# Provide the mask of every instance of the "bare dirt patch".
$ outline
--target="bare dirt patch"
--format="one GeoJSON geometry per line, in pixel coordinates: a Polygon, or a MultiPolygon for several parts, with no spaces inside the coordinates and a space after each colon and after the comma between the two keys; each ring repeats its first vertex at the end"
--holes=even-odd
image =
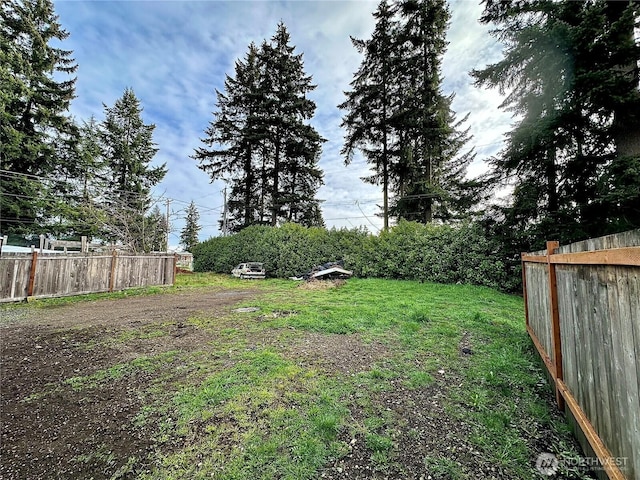
{"type": "Polygon", "coordinates": [[[253,291],[217,291],[199,289],[187,292],[85,302],[47,309],[22,310],[14,321],[4,322],[0,328],[2,388],[0,392],[0,410],[1,414],[0,477],[4,479],[49,478],[109,478],[135,456],[139,468],[153,447],[153,425],[138,427],[132,423],[142,405],[141,393],[150,380],[149,376],[142,374],[104,383],[88,390],[75,391],[65,380],[81,375],[85,376],[131,359],[173,351],[190,351],[201,347],[213,339],[211,333],[186,323],[190,317],[205,314],[210,317],[222,314],[238,302],[256,295],[253,291]]]}
{"type": "Polygon", "coordinates": [[[331,371],[338,371],[344,374],[355,374],[372,369],[375,363],[388,355],[387,347],[377,342],[364,343],[358,334],[343,335],[335,334],[322,334],[310,332],[305,334],[294,342],[290,349],[290,356],[299,363],[314,364],[331,371]]]}
{"type": "Polygon", "coordinates": [[[298,288],[305,290],[325,290],[333,288],[338,288],[344,285],[347,282],[343,279],[323,280],[311,279],[300,284],[298,288]]]}

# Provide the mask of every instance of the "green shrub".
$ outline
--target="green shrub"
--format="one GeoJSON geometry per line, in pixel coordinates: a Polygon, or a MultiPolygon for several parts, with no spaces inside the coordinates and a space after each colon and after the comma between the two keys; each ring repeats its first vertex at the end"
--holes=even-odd
{"type": "Polygon", "coordinates": [[[347,269],[353,270],[355,275],[363,277],[416,280],[443,283],[466,283],[501,288],[507,285],[504,263],[493,250],[492,242],[484,236],[482,229],[472,223],[455,226],[424,225],[414,222],[401,221],[398,225],[375,236],[362,229],[340,229],[306,228],[296,224],[286,224],[279,227],[251,226],[234,235],[226,237],[215,237],[199,244],[193,249],[194,259],[194,270],[227,273],[238,263],[252,261],[264,263],[269,276],[283,278],[300,275],[313,267],[330,261],[343,260],[347,269]]]}

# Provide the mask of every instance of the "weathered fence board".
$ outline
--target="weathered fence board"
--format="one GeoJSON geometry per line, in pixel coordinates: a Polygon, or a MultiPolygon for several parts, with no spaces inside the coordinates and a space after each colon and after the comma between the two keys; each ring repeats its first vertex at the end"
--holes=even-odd
{"type": "Polygon", "coordinates": [[[531,300],[529,311],[529,326],[535,333],[537,337],[552,361],[554,360],[551,342],[551,325],[548,282],[548,272],[545,264],[524,264],[527,277],[527,298],[531,300]]]}
{"type": "Polygon", "coordinates": [[[603,466],[598,473],[606,472],[610,479],[640,479],[640,322],[640,229],[620,234],[588,240],[557,248],[550,244],[547,251],[522,254],[528,329],[553,378],[560,407],[567,403],[566,414],[575,420],[581,431],[577,436],[587,452],[595,452],[603,466]],[[553,309],[556,302],[559,337],[554,339],[553,324],[553,309]],[[549,278],[554,271],[556,280],[555,285],[549,278]]]}
{"type": "Polygon", "coordinates": [[[41,255],[31,254],[4,255],[0,257],[0,302],[22,300],[30,296],[40,298],[101,292],[156,285],[172,285],[174,281],[176,260],[174,254],[130,255],[119,256],[115,254],[105,255],[76,254],[68,255],[41,255]],[[33,268],[35,258],[35,271],[33,268]]]}

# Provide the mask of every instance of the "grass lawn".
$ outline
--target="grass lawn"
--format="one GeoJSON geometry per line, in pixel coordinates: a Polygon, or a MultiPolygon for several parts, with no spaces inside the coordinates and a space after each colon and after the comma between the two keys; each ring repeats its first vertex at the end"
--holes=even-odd
{"type": "MultiPolygon", "coordinates": [[[[175,288],[155,290],[154,297],[189,291],[256,289],[255,293],[222,313],[195,312],[180,327],[189,328],[203,341],[108,364],[88,374],[80,373],[49,385],[24,401],[37,402],[61,388],[89,396],[109,384],[134,389],[140,405],[131,419],[131,428],[146,432],[152,446],[143,456],[132,451],[126,459],[112,462],[111,478],[170,479],[310,479],[317,478],[530,479],[543,477],[535,469],[537,455],[548,451],[565,458],[579,455],[562,417],[557,412],[539,360],[525,332],[522,298],[479,287],[368,279],[351,279],[340,285],[322,284],[310,285],[278,280],[242,281],[224,276],[196,274],[179,276],[175,288]]],[[[170,334],[166,322],[159,321],[112,332],[111,336],[86,346],[90,349],[155,341],[170,334]]],[[[113,453],[106,447],[79,455],[74,461],[94,462],[113,453]]],[[[66,299],[36,302],[40,312],[79,300],[66,299]]],[[[561,461],[561,478],[589,478],[583,472],[567,470],[561,461]]]]}

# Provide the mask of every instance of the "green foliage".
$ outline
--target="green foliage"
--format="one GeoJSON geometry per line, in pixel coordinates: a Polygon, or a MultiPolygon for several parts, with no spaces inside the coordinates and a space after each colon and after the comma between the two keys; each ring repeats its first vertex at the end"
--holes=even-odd
{"type": "Polygon", "coordinates": [[[290,45],[290,36],[284,24],[280,23],[270,42],[264,41],[259,48],[252,42],[245,57],[235,63],[235,77],[226,76],[223,92],[218,91],[214,119],[206,130],[205,147],[196,148],[193,158],[199,162],[198,167],[208,173],[213,180],[224,179],[230,183],[229,199],[221,227],[224,233],[232,231],[236,232],[251,225],[275,225],[282,222],[295,222],[308,226],[321,226],[323,222],[316,194],[322,182],[322,171],[317,167],[324,140],[308,122],[313,116],[317,105],[306,96],[316,87],[304,71],[302,54],[294,54],[295,47],[290,45]]]}
{"type": "Polygon", "coordinates": [[[509,205],[497,208],[487,220],[490,234],[498,239],[505,254],[511,256],[543,246],[545,240],[557,240],[566,243],[640,227],[640,191],[638,184],[640,117],[639,69],[640,47],[634,34],[640,9],[639,2],[585,2],[541,0],[537,2],[484,2],[485,8],[481,21],[495,26],[493,33],[505,45],[504,56],[499,62],[473,72],[477,84],[496,88],[508,93],[502,107],[517,114],[517,120],[507,136],[505,148],[491,160],[497,186],[506,180],[515,186],[509,205]]]}
{"type": "Polygon", "coordinates": [[[194,270],[229,273],[234,266],[244,261],[256,261],[264,263],[269,276],[281,278],[300,275],[314,266],[331,261],[343,260],[346,268],[353,271],[358,277],[370,277],[415,280],[445,283],[466,283],[503,288],[508,285],[503,262],[493,254],[493,244],[483,236],[480,228],[473,225],[463,225],[458,227],[427,225],[402,221],[398,225],[378,236],[372,235],[363,230],[308,228],[295,224],[287,224],[277,228],[256,226],[245,229],[236,235],[212,238],[194,247],[194,270]]]}
{"type": "Polygon", "coordinates": [[[74,162],[70,154],[74,148],[76,129],[68,113],[69,104],[74,96],[75,80],[72,76],[77,68],[71,52],[58,47],[69,35],[60,25],[51,0],[9,0],[0,4],[0,169],[6,171],[2,176],[2,229],[4,233],[25,231],[38,233],[47,229],[45,225],[59,214],[60,203],[42,201],[49,195],[66,193],[43,184],[43,179],[63,177],[74,173],[74,162]]]}
{"type": "Polygon", "coordinates": [[[454,96],[442,94],[441,60],[446,48],[446,30],[450,14],[444,0],[383,0],[374,14],[376,26],[369,40],[352,39],[354,47],[364,56],[343,102],[339,107],[345,111],[341,126],[346,129],[343,151],[346,165],[350,163],[356,151],[361,151],[374,173],[362,180],[377,185],[382,185],[384,230],[388,228],[390,216],[429,224],[435,218],[445,221],[468,217],[470,211],[479,201],[484,188],[483,182],[466,180],[466,170],[476,154],[463,150],[470,137],[467,130],[461,128],[466,119],[458,120],[450,107],[454,96]]]}
{"type": "Polygon", "coordinates": [[[198,223],[199,219],[199,213],[193,201],[192,201],[187,209],[185,225],[181,232],[180,241],[187,251],[191,252],[198,242],[198,233],[201,227],[198,223]]]}
{"type": "Polygon", "coordinates": [[[105,118],[99,129],[100,155],[105,163],[106,195],[91,213],[94,221],[101,223],[101,236],[106,239],[119,242],[132,252],[147,251],[167,242],[159,239],[166,230],[166,223],[157,209],[147,216],[147,211],[152,205],[150,194],[152,188],[162,180],[167,172],[165,164],[158,166],[150,166],[158,149],[152,138],[155,125],[144,123],[142,117],[143,109],[132,88],[126,88],[121,98],[117,99],[112,107],[104,106],[105,118]]]}

